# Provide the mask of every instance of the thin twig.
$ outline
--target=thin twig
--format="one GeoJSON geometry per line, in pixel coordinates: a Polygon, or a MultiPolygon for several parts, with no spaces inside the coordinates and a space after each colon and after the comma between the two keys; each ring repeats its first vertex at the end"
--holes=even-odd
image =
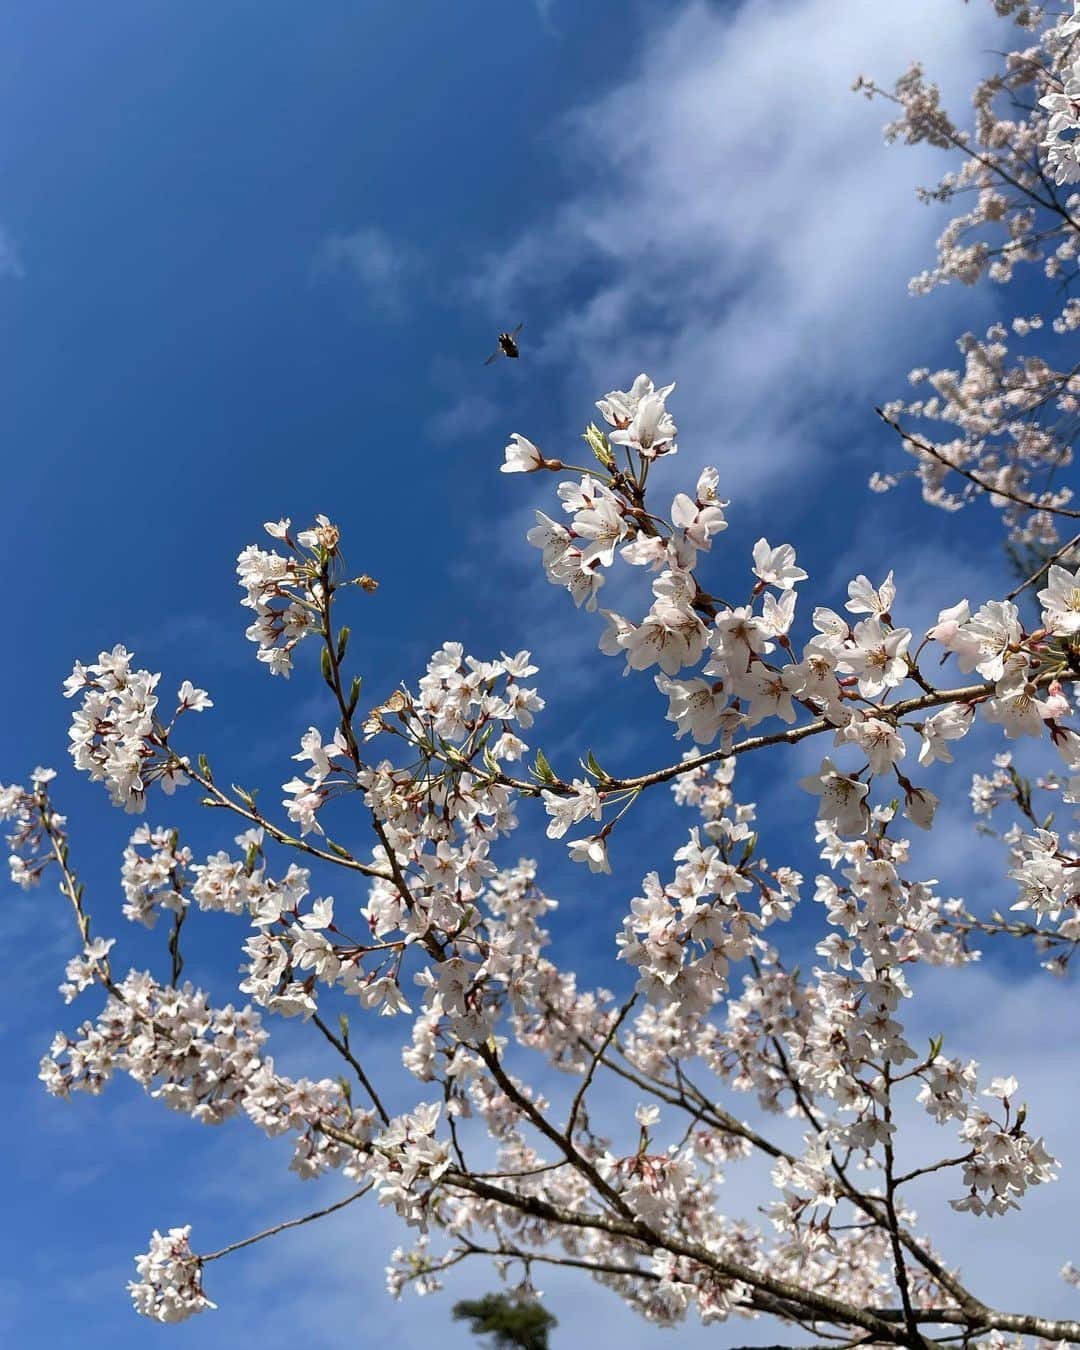
{"type": "Polygon", "coordinates": [[[1006,598],[1011,601],[1021,594],[1025,590],[1036,583],[1049,569],[1053,565],[1080,543],[1080,533],[1077,533],[1043,563],[1039,569],[1009,593],[1006,598]]]}
{"type": "Polygon", "coordinates": [[[988,494],[1009,500],[1030,510],[1080,519],[1080,511],[1059,506],[1052,506],[1024,497],[1005,488],[988,483],[969,470],[952,462],[930,443],[906,431],[897,421],[890,417],[880,408],[875,408],[875,413],[907,443],[922,453],[927,454],[948,469],[957,473],[988,494]]]}
{"type": "Polygon", "coordinates": [[[358,1191],[323,1209],[295,1219],[285,1221],[247,1238],[228,1245],[216,1252],[199,1257],[200,1264],[205,1264],[287,1230],[301,1226],[327,1216],[344,1208],[368,1193],[372,1189],[373,1183],[369,1183],[358,1191]]]}
{"type": "Polygon", "coordinates": [[[310,1019],[325,1037],[351,1066],[372,1102],[384,1125],[389,1123],[390,1118],[384,1106],[359,1062],[355,1057],[343,1039],[336,1036],[316,1011],[310,1019]]]}

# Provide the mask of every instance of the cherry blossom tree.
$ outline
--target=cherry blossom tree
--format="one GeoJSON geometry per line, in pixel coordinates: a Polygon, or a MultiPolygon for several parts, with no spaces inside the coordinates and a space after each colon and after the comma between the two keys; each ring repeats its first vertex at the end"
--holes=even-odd
{"type": "Polygon", "coordinates": [[[968,206],[949,221],[938,242],[938,263],[910,282],[915,295],[956,282],[973,287],[985,278],[1000,286],[1045,278],[1040,312],[1033,312],[1029,299],[980,335],[967,332],[956,342],[963,362],[952,369],[914,369],[908,378],[919,392],[912,400],[894,400],[879,411],[915,461],[913,469],[875,473],[870,486],[885,492],[911,473],[918,477],[925,501],[951,512],[984,495],[1001,511],[1016,562],[1066,559],[1080,543],[1070,472],[1079,425],[1080,366],[1075,359],[1075,334],[1080,325],[1080,297],[1076,296],[1077,255],[1080,248],[1080,163],[1076,138],[1080,124],[1080,10],[1069,14],[1023,0],[992,0],[1004,21],[1003,44],[1012,48],[973,92],[973,126],[954,119],[942,104],[940,91],[916,62],[889,90],[862,76],[854,89],[894,104],[896,117],[886,128],[887,139],[941,148],[953,165],[934,187],[919,189],[923,201],[968,206]]]}
{"type": "MultiPolygon", "coordinates": [[[[235,849],[204,855],[169,825],[138,824],[122,854],[123,919],[168,933],[161,972],[123,968],[109,926],[95,927],[48,769],[0,792],[15,881],[29,890],[49,874],[70,907],[77,939],[61,991],[87,1011],[54,1039],[40,1072],[50,1094],[98,1093],[124,1073],[165,1106],[212,1126],[238,1116],[266,1135],[288,1137],[300,1178],[339,1174],[351,1189],[335,1204],[207,1253],[193,1246],[190,1225],[153,1233],[129,1289],[138,1312],[164,1323],[212,1310],[213,1261],[353,1203],[391,1206],[413,1237],[389,1259],[390,1292],[437,1290],[451,1266],[491,1261],[527,1295],[535,1271],[553,1263],[587,1275],[657,1324],[769,1317],[841,1346],[1080,1341],[1080,1323],[996,1306],[918,1224],[918,1196],[944,1189],[967,1222],[999,1227],[1057,1168],[1013,1076],[991,1077],[949,1051],[949,1030],[918,1047],[905,1024],[921,967],[963,967],[990,941],[1021,942],[1062,974],[1080,943],[1078,836],[1054,822],[1052,806],[1080,801],[1080,732],[1069,722],[1080,669],[1080,573],[1065,566],[1060,523],[1079,514],[1052,472],[1067,465],[1077,376],[1032,357],[1010,366],[1002,331],[967,347],[966,373],[931,377],[937,399],[885,410],[914,457],[927,499],[954,509],[983,491],[1004,509],[1013,537],[1060,553],[1006,599],[940,595],[938,621],[925,633],[904,624],[905,600],[891,570],[801,602],[810,581],[791,543],[759,538],[749,557],[721,556],[729,509],[716,468],[680,481],[673,390],[644,376],[599,400],[578,465],[513,434],[501,469],[557,482],[530,535],[548,579],[638,687],[642,715],[665,715],[685,748],[658,766],[614,775],[582,747],[579,773],[548,760],[533,724],[544,706],[531,653],[473,656],[447,641],[416,680],[365,706],[340,606],[360,609],[376,581],[347,570],[338,529],[326,515],[301,530],[281,518],[239,556],[237,572],[258,661],[272,677],[322,678],[334,715],[303,735],[280,810],[266,808],[196,751],[195,714],[214,716],[211,696],[184,679],[173,696],[120,645],[71,672],[71,759],[125,811],[158,820],[178,787],[236,819],[235,849]],[[667,793],[689,814],[684,839],[610,918],[612,989],[587,986],[548,955],[557,902],[542,887],[540,862],[513,859],[504,842],[529,815],[586,891],[622,846],[634,857],[632,823],[667,793]],[[963,796],[975,761],[975,811],[1008,816],[1010,914],[979,915],[915,871],[910,838],[934,827],[938,798],[924,783],[933,764],[963,796]],[[766,755],[783,782],[786,748],[816,738],[820,768],[792,785],[821,861],[812,882],[762,847],[768,826],[738,789],[743,758],[766,755]],[[184,973],[182,942],[196,910],[244,917],[239,1005],[216,1006],[184,973]],[[270,1030],[279,1017],[301,1024],[340,1059],[341,1078],[293,1078],[274,1065],[270,1030]],[[717,1184],[755,1159],[768,1164],[773,1189],[754,1219],[719,1212],[717,1184]],[[389,1086],[373,1069],[354,1027],[368,1018],[398,1019],[402,1069],[389,1086]],[[798,910],[817,931],[815,964],[800,967],[784,927],[798,910]],[[940,1144],[917,1157],[897,1123],[923,1111],[940,1144]],[[1049,759],[1035,785],[1016,768],[1007,747],[1020,740],[1049,759]],[[940,445],[906,428],[911,417],[953,425],[955,439],[940,445]],[[603,606],[606,581],[622,573],[626,615],[603,606]],[[558,1105],[539,1086],[559,1073],[568,1087],[558,1105]],[[1024,591],[1039,605],[1034,627],[1014,603],[1024,591]],[[739,1105],[750,1101],[768,1129],[743,1121],[739,1105]],[[406,1083],[412,1109],[387,1109],[406,1083]]],[[[898,82],[896,135],[934,141],[962,158],[936,195],[975,191],[974,212],[947,230],[938,268],[925,283],[1009,277],[1016,263],[1040,258],[1052,276],[1071,278],[1077,238],[1080,94],[1072,56],[1080,19],[1000,0],[995,7],[1033,39],[976,93],[977,133],[957,131],[918,70],[898,82]],[[1006,233],[1002,246],[961,242],[993,223],[1006,233]]],[[[1079,312],[1068,299],[1050,326],[1064,338],[1079,312]]]]}

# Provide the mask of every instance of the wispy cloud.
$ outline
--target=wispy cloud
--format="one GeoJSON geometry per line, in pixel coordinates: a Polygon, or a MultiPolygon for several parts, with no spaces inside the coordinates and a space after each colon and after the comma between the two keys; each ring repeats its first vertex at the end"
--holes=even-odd
{"type": "Polygon", "coordinates": [[[25,275],[25,271],[22,261],[20,251],[15,241],[6,229],[0,225],[0,277],[6,277],[14,279],[22,279],[25,275]]]}
{"type": "Polygon", "coordinates": [[[430,439],[441,442],[466,440],[490,429],[496,421],[499,409],[493,400],[481,395],[467,394],[454,403],[446,410],[430,418],[425,426],[430,439]]]}
{"type": "Polygon", "coordinates": [[[363,226],[349,233],[334,233],[322,240],[316,252],[313,269],[315,277],[341,277],[361,293],[371,308],[386,316],[395,316],[404,312],[410,287],[417,277],[420,261],[412,246],[375,226],[363,226]]]}
{"type": "Polygon", "coordinates": [[[556,26],[554,20],[555,0],[533,0],[534,8],[543,27],[553,36],[561,36],[560,31],[556,26]]]}
{"type": "Polygon", "coordinates": [[[573,185],[545,218],[485,262],[472,288],[496,313],[557,311],[536,357],[571,367],[574,401],[632,378],[639,369],[680,383],[677,412],[684,442],[706,443],[723,468],[727,490],[753,491],[818,459],[844,398],[883,398],[932,313],[934,303],[908,300],[906,279],[923,265],[941,219],[913,202],[913,182],[932,175],[932,152],[891,150],[881,142],[882,111],[850,93],[851,79],[863,69],[889,79],[917,55],[961,99],[986,61],[985,16],[979,8],[912,0],[903,6],[867,6],[856,0],[753,0],[737,8],[691,0],[646,36],[638,68],[602,97],[575,112],[554,135],[573,185]]]}

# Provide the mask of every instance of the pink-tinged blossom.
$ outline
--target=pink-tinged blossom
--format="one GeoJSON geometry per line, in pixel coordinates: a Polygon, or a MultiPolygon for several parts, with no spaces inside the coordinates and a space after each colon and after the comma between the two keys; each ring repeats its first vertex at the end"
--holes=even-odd
{"type": "Polygon", "coordinates": [[[500,471],[504,473],[530,473],[545,467],[545,460],[538,448],[529,440],[517,433],[513,433],[510,441],[505,448],[505,459],[500,471]]]}
{"type": "Polygon", "coordinates": [[[1072,636],[1080,631],[1080,572],[1071,572],[1057,565],[1052,565],[1049,569],[1046,587],[1038,592],[1038,598],[1043,610],[1043,624],[1050,632],[1062,636],[1072,636]]]}
{"type": "Polygon", "coordinates": [[[818,810],[818,819],[831,822],[841,836],[856,836],[864,833],[869,822],[869,813],[864,803],[870,790],[866,784],[840,773],[829,758],[824,757],[818,773],[799,780],[799,786],[808,792],[821,798],[818,810]]]}
{"type": "Polygon", "coordinates": [[[904,813],[918,828],[929,831],[932,827],[937,809],[940,803],[938,797],[928,789],[908,785],[905,789],[904,813]]]}
{"type": "Polygon", "coordinates": [[[585,862],[592,873],[610,873],[611,869],[605,840],[597,835],[567,842],[570,859],[575,862],[585,862]]]}
{"type": "Polygon", "coordinates": [[[920,764],[927,766],[937,761],[952,763],[954,757],[947,743],[963,738],[972,727],[975,716],[975,707],[968,703],[958,703],[945,708],[927,718],[921,728],[922,741],[918,758],[920,764]]]}
{"type": "Polygon", "coordinates": [[[664,403],[674,384],[661,390],[646,394],[638,401],[629,422],[610,433],[609,440],[612,445],[621,445],[640,454],[645,460],[651,460],[661,455],[672,455],[677,449],[675,441],[678,430],[664,403]]]}
{"type": "Polygon", "coordinates": [[[850,642],[845,643],[838,665],[839,671],[856,674],[858,681],[859,692],[868,699],[878,699],[886,690],[898,687],[908,678],[907,653],[911,637],[910,629],[903,628],[886,628],[878,617],[874,616],[855,624],[850,642]]]}
{"type": "Polygon", "coordinates": [[[202,1311],[217,1308],[203,1292],[201,1260],[189,1248],[191,1225],[169,1229],[164,1235],[154,1230],[147,1253],[135,1258],[139,1280],[129,1282],[128,1288],[137,1312],[144,1316],[162,1323],[179,1323],[202,1311]]]}
{"type": "Polygon", "coordinates": [[[184,680],[180,686],[177,697],[179,711],[203,711],[213,706],[213,702],[205,690],[195,688],[190,680],[184,680]]]}
{"type": "Polygon", "coordinates": [[[677,725],[676,739],[680,739],[689,733],[695,744],[710,745],[716,738],[728,700],[722,682],[711,683],[703,679],[673,680],[661,674],[655,677],[656,685],[669,699],[668,719],[677,725]]]}
{"type": "Polygon", "coordinates": [[[758,663],[740,683],[740,695],[749,699],[748,722],[752,726],[769,717],[776,717],[789,725],[795,721],[795,710],[793,700],[800,690],[802,679],[796,667],[790,666],[778,671],[770,670],[758,663]]]}
{"type": "Polygon", "coordinates": [[[602,801],[596,790],[587,780],[575,779],[572,784],[572,795],[560,796],[546,790],[541,793],[545,808],[550,818],[546,832],[548,838],[555,839],[562,838],[569,827],[589,817],[598,821],[602,814],[602,801]]]}
{"type": "Polygon", "coordinates": [[[705,550],[710,548],[712,537],[728,528],[723,509],[728,503],[720,500],[717,493],[718,475],[714,468],[706,468],[699,477],[694,499],[683,493],[677,494],[673,501],[671,515],[672,523],[683,532],[694,548],[705,550]]]}
{"type": "Polygon", "coordinates": [[[757,541],[753,549],[754,573],[760,580],[781,590],[787,590],[799,582],[807,579],[809,573],[795,564],[795,549],[789,544],[783,544],[773,548],[764,537],[757,541]]]}
{"type": "Polygon", "coordinates": [[[849,600],[844,604],[847,611],[856,614],[862,613],[881,616],[887,615],[895,604],[896,590],[891,570],[879,587],[875,588],[866,576],[861,574],[848,585],[849,600]]]}
{"type": "Polygon", "coordinates": [[[629,392],[613,391],[595,404],[609,425],[618,429],[625,429],[635,416],[642,400],[655,395],[663,402],[675,388],[674,383],[656,389],[651,380],[644,374],[640,374],[634,381],[629,392]]]}
{"type": "Polygon", "coordinates": [[[842,741],[853,742],[867,755],[872,774],[879,775],[888,773],[907,754],[903,738],[894,726],[878,718],[864,716],[852,719],[837,737],[838,744],[842,741]]]}

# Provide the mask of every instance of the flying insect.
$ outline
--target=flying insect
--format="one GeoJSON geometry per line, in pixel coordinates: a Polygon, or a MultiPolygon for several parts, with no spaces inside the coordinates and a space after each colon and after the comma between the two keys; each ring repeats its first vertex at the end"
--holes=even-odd
{"type": "Polygon", "coordinates": [[[517,334],[521,331],[523,324],[519,324],[512,332],[503,332],[498,335],[498,345],[496,349],[483,364],[488,365],[495,361],[501,354],[513,359],[518,359],[520,354],[516,341],[517,334]]]}

